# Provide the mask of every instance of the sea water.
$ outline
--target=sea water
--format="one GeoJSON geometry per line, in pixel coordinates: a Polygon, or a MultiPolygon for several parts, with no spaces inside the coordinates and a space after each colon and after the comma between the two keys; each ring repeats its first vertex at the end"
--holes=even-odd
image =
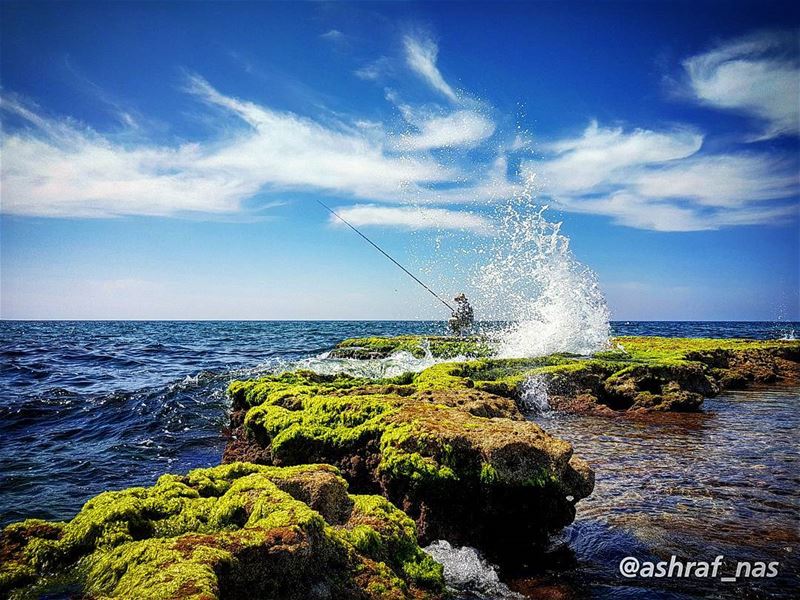
{"type": "MultiPolygon", "coordinates": [[[[0,321],[0,525],[24,518],[70,519],[87,499],[105,490],[153,484],[160,474],[216,465],[220,461],[230,405],[224,391],[230,381],[301,366],[374,375],[390,375],[406,369],[421,370],[434,359],[397,356],[381,361],[331,361],[325,355],[340,339],[359,336],[445,333],[445,322],[348,321],[344,322],[136,322],[0,321]]],[[[541,410],[532,412],[546,430],[575,444],[577,454],[591,461],[598,474],[595,493],[578,504],[578,516],[562,541],[569,553],[569,583],[600,598],[614,581],[614,561],[622,552],[721,551],[758,558],[777,556],[796,572],[798,491],[797,390],[733,394],[706,401],[705,412],[695,415],[661,415],[652,424],[562,415],[546,410],[541,388],[532,381],[529,395],[541,410]]],[[[798,323],[694,322],[611,322],[611,335],[638,335],[781,338],[798,323]]],[[[492,580],[491,566],[476,559],[474,575],[490,579],[461,592],[476,599],[492,580]]],[[[544,577],[565,578],[562,561],[556,568],[543,564],[544,577]]],[[[619,597],[651,597],[645,584],[619,597]]],[[[437,551],[447,565],[447,548],[440,544],[437,551]]],[[[454,548],[456,557],[472,551],[454,548]]]]}

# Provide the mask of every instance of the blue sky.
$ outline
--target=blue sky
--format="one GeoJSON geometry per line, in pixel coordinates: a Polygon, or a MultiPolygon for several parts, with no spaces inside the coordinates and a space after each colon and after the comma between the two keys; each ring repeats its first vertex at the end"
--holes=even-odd
{"type": "Polygon", "coordinates": [[[440,305],[350,231],[335,224],[314,199],[326,201],[448,296],[470,285],[457,281],[469,262],[491,237],[495,210],[532,178],[537,199],[550,206],[549,218],[562,221],[575,255],[597,273],[615,319],[800,319],[800,127],[798,123],[800,10],[789,3],[303,3],[5,3],[1,4],[0,71],[2,78],[2,180],[0,310],[3,318],[389,318],[445,318],[440,305]]]}

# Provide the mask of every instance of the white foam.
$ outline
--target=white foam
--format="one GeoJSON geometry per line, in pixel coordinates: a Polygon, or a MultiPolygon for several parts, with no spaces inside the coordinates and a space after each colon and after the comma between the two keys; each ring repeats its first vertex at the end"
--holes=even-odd
{"type": "Polygon", "coordinates": [[[549,403],[549,397],[547,384],[547,380],[541,375],[536,375],[526,378],[522,385],[522,392],[520,396],[520,404],[523,409],[534,414],[544,414],[551,411],[551,407],[549,403]]]}
{"type": "Polygon", "coordinates": [[[492,565],[483,559],[478,551],[470,547],[454,547],[448,541],[438,540],[423,549],[444,567],[444,576],[447,586],[458,592],[469,592],[471,598],[484,599],[510,599],[522,598],[522,596],[512,591],[504,584],[500,580],[496,570],[492,565]]]}
{"type": "Polygon", "coordinates": [[[446,362],[460,362],[472,359],[462,355],[445,358],[433,358],[424,339],[420,344],[425,351],[425,356],[419,358],[406,351],[398,351],[385,358],[367,359],[333,358],[328,351],[313,357],[289,360],[270,360],[254,368],[237,370],[230,373],[232,377],[243,379],[275,374],[302,369],[325,375],[334,375],[341,374],[372,379],[379,378],[389,378],[408,373],[418,373],[435,364],[446,362]]]}
{"type": "MultiPolygon", "coordinates": [[[[434,358],[428,353],[423,358],[417,358],[408,352],[401,351],[380,359],[364,359],[330,358],[327,353],[322,355],[297,361],[287,366],[286,370],[301,369],[307,369],[322,374],[328,374],[332,375],[341,373],[357,377],[374,378],[385,378],[397,376],[409,372],[419,372],[443,360],[434,358]]],[[[467,360],[463,357],[455,357],[447,361],[467,360]]]]}

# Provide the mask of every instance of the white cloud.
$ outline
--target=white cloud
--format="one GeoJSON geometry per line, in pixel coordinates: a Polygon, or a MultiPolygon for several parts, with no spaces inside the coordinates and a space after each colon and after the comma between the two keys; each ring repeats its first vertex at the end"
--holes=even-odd
{"type": "Polygon", "coordinates": [[[622,175],[624,170],[637,166],[663,162],[687,157],[697,152],[702,144],[703,136],[688,129],[677,129],[661,132],[638,129],[625,133],[622,128],[601,128],[596,121],[590,124],[580,137],[561,140],[545,145],[544,149],[554,154],[553,158],[537,163],[531,163],[538,176],[559,193],[580,193],[592,190],[622,175]]]}
{"type": "MultiPolygon", "coordinates": [[[[504,153],[528,147],[531,142],[520,135],[503,150],[490,150],[486,141],[495,138],[496,124],[484,115],[489,109],[455,92],[436,67],[438,48],[430,38],[407,36],[403,44],[408,65],[444,97],[458,104],[454,109],[435,104],[417,108],[403,103],[392,89],[385,93],[414,131],[395,137],[384,123],[329,114],[325,122],[222,94],[199,76],[189,77],[186,90],[226,120],[217,138],[173,146],[144,141],[145,130],[104,135],[72,120],[49,117],[12,97],[2,97],[2,109],[26,125],[2,136],[2,213],[57,217],[105,217],[121,215],[169,216],[196,213],[228,216],[243,213],[244,202],[264,193],[258,206],[248,206],[249,213],[265,209],[278,193],[295,190],[323,192],[363,203],[352,208],[354,222],[406,228],[440,227],[486,232],[485,217],[432,206],[494,203],[526,192],[515,180],[504,153]],[[486,162],[468,163],[451,153],[444,159],[434,148],[479,148],[486,162]],[[377,202],[426,206],[422,209],[371,204],[377,202]]],[[[523,162],[519,170],[524,179],[535,173],[545,199],[568,211],[605,215],[626,226],[663,231],[690,231],[738,225],[781,222],[797,215],[798,163],[774,153],[704,153],[704,135],[686,125],[659,130],[604,127],[593,121],[580,135],[537,145],[545,158],[523,162]]],[[[754,64],[780,80],[781,65],[797,59],[776,54],[773,42],[754,36],[686,61],[699,97],[721,107],[720,90],[732,91],[724,102],[768,120],[770,136],[787,131],[789,116],[783,86],[772,87],[774,99],[750,89],[746,98],[740,86],[730,83],[715,88],[729,67],[744,73],[741,63],[754,64]]],[[[363,72],[368,79],[381,73],[363,72]]]]}
{"type": "Polygon", "coordinates": [[[569,211],[603,215],[612,217],[615,223],[635,228],[659,231],[691,231],[715,228],[709,224],[700,222],[694,210],[662,202],[652,202],[640,196],[622,192],[618,192],[602,198],[577,200],[570,198],[561,198],[557,206],[569,211]]]}
{"type": "Polygon", "coordinates": [[[466,185],[444,188],[433,190],[427,189],[422,192],[418,191],[416,201],[420,203],[457,204],[468,204],[483,205],[499,202],[520,195],[526,191],[522,184],[510,181],[507,174],[508,168],[508,160],[503,156],[498,156],[488,170],[477,173],[475,180],[466,185]]]}
{"type": "Polygon", "coordinates": [[[399,156],[392,153],[388,141],[358,127],[333,128],[305,118],[220,94],[200,77],[192,77],[189,88],[192,93],[244,121],[249,127],[226,134],[223,139],[168,147],[149,143],[130,147],[70,121],[47,118],[11,99],[4,99],[2,107],[28,122],[32,127],[4,135],[2,143],[2,209],[4,213],[43,216],[104,217],[118,215],[174,215],[186,212],[225,213],[239,210],[242,202],[262,190],[317,189],[369,200],[398,201],[404,190],[455,179],[457,173],[426,156],[399,156]]]}
{"type": "Polygon", "coordinates": [[[797,194],[800,178],[789,161],[763,154],[744,153],[698,156],[657,168],[645,169],[631,175],[630,186],[642,196],[653,198],[680,198],[689,199],[700,205],[714,207],[741,207],[762,201],[791,197],[797,194]]]}
{"type": "Polygon", "coordinates": [[[765,129],[757,139],[767,139],[782,135],[800,135],[800,57],[797,33],[761,32],[720,44],[707,52],[686,59],[683,65],[688,76],[691,93],[701,102],[718,108],[736,111],[756,117],[766,123],[765,129]]]}
{"type": "Polygon", "coordinates": [[[397,146],[406,150],[424,150],[433,148],[454,147],[475,147],[494,133],[496,127],[492,121],[475,112],[467,110],[460,110],[445,116],[439,116],[418,122],[419,133],[402,135],[397,146]]]}
{"type": "Polygon", "coordinates": [[[338,42],[344,40],[345,36],[340,30],[335,29],[331,29],[325,33],[321,34],[320,37],[329,41],[338,42]]]}
{"type": "Polygon", "coordinates": [[[354,72],[356,76],[362,79],[370,81],[376,81],[381,78],[384,74],[390,73],[392,69],[391,61],[386,57],[381,57],[368,63],[354,72]]]}
{"type": "Polygon", "coordinates": [[[404,45],[407,63],[411,69],[419,75],[434,89],[450,100],[455,103],[459,100],[458,96],[451,86],[445,81],[437,66],[438,50],[437,44],[429,38],[416,37],[408,34],[404,39],[404,45]]]}
{"type": "Polygon", "coordinates": [[[580,137],[557,141],[546,145],[547,159],[525,163],[523,170],[529,176],[534,174],[541,183],[543,196],[551,198],[559,208],[569,211],[611,216],[617,224],[660,231],[690,231],[712,229],[728,226],[782,222],[798,213],[797,194],[800,183],[795,162],[768,154],[751,153],[701,154],[702,136],[690,130],[680,128],[661,132],[639,129],[627,132],[620,128],[603,128],[593,122],[580,137]]]}
{"type": "MultiPolygon", "coordinates": [[[[373,226],[396,227],[412,230],[432,229],[439,230],[461,230],[484,234],[488,234],[491,230],[490,221],[484,217],[471,212],[438,208],[400,207],[392,207],[372,205],[357,205],[353,206],[336,208],[336,212],[354,226],[373,226]]],[[[329,221],[335,225],[344,225],[332,214],[329,221]]]]}

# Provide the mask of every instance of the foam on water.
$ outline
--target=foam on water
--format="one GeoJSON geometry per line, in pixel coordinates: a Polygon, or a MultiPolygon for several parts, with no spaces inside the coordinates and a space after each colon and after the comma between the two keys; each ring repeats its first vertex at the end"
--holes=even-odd
{"type": "Polygon", "coordinates": [[[480,315],[482,319],[502,320],[509,323],[500,331],[498,352],[501,357],[533,357],[559,352],[589,354],[607,346],[610,335],[610,312],[594,272],[576,259],[571,251],[569,238],[561,232],[561,223],[549,221],[545,216],[547,208],[536,203],[532,178],[523,192],[500,209],[487,261],[476,268],[473,285],[480,292],[482,309],[489,314],[480,315]]]}
{"type": "MultiPolygon", "coordinates": [[[[388,378],[411,372],[419,372],[443,360],[432,357],[429,352],[423,358],[416,358],[410,352],[401,351],[380,359],[360,359],[332,358],[326,353],[319,356],[296,361],[288,365],[282,370],[307,369],[322,374],[335,374],[342,373],[356,377],[375,378],[388,378]]],[[[467,360],[464,356],[448,360],[467,360]]]]}
{"type": "Polygon", "coordinates": [[[455,547],[445,540],[438,540],[423,549],[444,567],[444,577],[448,586],[457,592],[468,592],[470,598],[487,599],[503,599],[522,598],[522,596],[512,591],[500,581],[498,574],[495,568],[484,559],[476,549],[469,547],[455,547]]]}
{"type": "Polygon", "coordinates": [[[532,414],[541,414],[549,412],[551,409],[549,402],[548,385],[546,379],[540,375],[528,377],[523,383],[520,398],[520,404],[523,409],[532,414]]]}
{"type": "Polygon", "coordinates": [[[273,360],[264,362],[253,368],[232,373],[237,378],[250,378],[302,369],[325,375],[334,375],[341,374],[372,379],[393,377],[408,373],[418,373],[437,363],[467,361],[470,357],[459,355],[445,359],[433,357],[424,339],[421,344],[426,351],[424,357],[416,357],[407,351],[399,351],[383,358],[367,359],[333,358],[328,351],[314,356],[299,359],[273,360]]]}

